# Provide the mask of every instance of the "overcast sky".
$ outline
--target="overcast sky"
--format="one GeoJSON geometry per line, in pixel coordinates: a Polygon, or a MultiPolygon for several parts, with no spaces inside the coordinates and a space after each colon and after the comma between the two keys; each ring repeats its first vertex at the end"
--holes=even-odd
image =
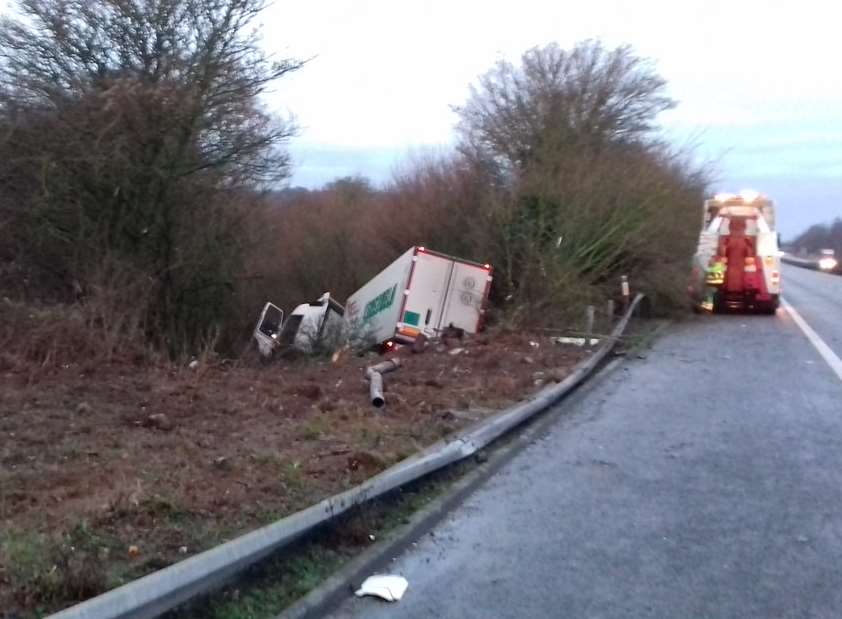
{"type": "Polygon", "coordinates": [[[664,129],[676,142],[695,141],[700,155],[718,162],[719,180],[714,190],[759,189],[779,202],[781,232],[789,236],[809,224],[842,215],[842,73],[837,64],[842,57],[841,10],[831,0],[591,0],[587,2],[423,0],[314,0],[292,3],[278,1],[263,15],[265,43],[276,54],[314,59],[298,73],[279,82],[269,101],[273,108],[295,114],[302,131],[291,147],[297,164],[291,184],[314,187],[340,175],[361,174],[380,182],[387,180],[395,164],[413,150],[450,145],[455,117],[450,108],[466,100],[468,86],[502,57],[516,61],[525,49],[555,41],[566,48],[585,38],[600,38],[609,46],[630,43],[639,54],[653,59],[680,105],[662,117],[664,129]]]}
{"type": "Polygon", "coordinates": [[[779,207],[779,227],[786,237],[812,224],[842,217],[842,7],[831,0],[593,0],[573,2],[533,0],[309,0],[302,2],[275,1],[262,16],[264,43],[271,52],[282,57],[313,58],[302,70],[279,81],[267,101],[272,110],[295,115],[302,130],[291,146],[296,165],[291,184],[315,188],[338,176],[361,174],[380,184],[388,180],[396,164],[413,151],[452,145],[455,116],[450,108],[465,101],[469,85],[501,58],[517,62],[524,50],[554,42],[566,48],[586,38],[599,38],[608,46],[630,43],[640,55],[653,59],[680,106],[662,116],[663,131],[676,143],[695,142],[700,157],[716,162],[719,176],[713,191],[760,190],[775,199],[779,207]]]}

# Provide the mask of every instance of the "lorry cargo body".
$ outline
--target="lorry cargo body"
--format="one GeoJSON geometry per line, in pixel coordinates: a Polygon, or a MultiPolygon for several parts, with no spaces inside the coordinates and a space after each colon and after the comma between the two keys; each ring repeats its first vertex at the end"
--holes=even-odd
{"type": "Polygon", "coordinates": [[[492,278],[492,267],[431,251],[423,247],[412,247],[347,299],[345,314],[352,345],[356,348],[381,344],[392,341],[411,343],[421,334],[431,338],[450,325],[467,333],[476,333],[481,327],[492,278]]]}

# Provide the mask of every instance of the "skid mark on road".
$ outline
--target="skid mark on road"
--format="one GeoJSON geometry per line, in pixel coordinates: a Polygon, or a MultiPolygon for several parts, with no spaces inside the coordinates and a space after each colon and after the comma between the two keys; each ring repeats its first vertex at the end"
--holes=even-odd
{"type": "Polygon", "coordinates": [[[791,304],[784,299],[782,301],[784,307],[805,335],[841,381],[842,381],[842,361],[824,341],[809,325],[791,304]]]}

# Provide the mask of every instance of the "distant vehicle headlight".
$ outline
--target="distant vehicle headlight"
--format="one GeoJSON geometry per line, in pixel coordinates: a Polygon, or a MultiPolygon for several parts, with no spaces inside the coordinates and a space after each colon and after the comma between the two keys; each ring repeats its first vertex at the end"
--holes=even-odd
{"type": "Polygon", "coordinates": [[[828,271],[835,269],[838,263],[836,259],[832,257],[825,257],[820,259],[818,263],[821,270],[828,271]]]}

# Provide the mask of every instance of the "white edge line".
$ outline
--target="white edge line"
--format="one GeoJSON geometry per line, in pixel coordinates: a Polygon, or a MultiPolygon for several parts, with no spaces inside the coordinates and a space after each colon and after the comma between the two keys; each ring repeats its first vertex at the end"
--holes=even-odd
{"type": "Polygon", "coordinates": [[[782,304],[805,335],[834,372],[841,381],[842,379],[842,361],[801,316],[793,306],[784,299],[782,299],[782,304]]]}

